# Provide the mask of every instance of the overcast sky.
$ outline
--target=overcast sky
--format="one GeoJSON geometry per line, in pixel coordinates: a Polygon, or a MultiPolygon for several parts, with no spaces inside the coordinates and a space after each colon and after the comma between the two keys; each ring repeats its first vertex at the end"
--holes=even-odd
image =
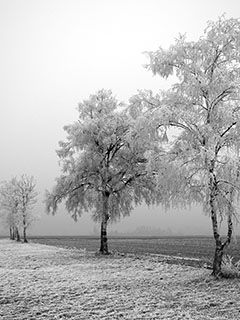
{"type": "MultiPolygon", "coordinates": [[[[39,194],[39,200],[36,210],[42,214],[41,221],[31,230],[32,234],[91,234],[95,225],[86,213],[76,224],[61,208],[55,217],[45,215],[43,201],[44,189],[51,189],[55,179],[59,174],[58,159],[55,151],[58,147],[58,141],[65,138],[63,126],[73,122],[77,117],[76,104],[102,88],[111,89],[118,99],[126,102],[139,89],[150,89],[154,91],[169,86],[166,82],[146,71],[142,65],[148,61],[142,52],[156,50],[159,46],[168,47],[179,33],[186,33],[190,40],[197,39],[202,34],[208,20],[215,20],[225,12],[228,18],[240,16],[240,0],[203,0],[199,1],[185,0],[32,0],[0,0],[0,148],[1,152],[0,163],[0,180],[10,179],[14,176],[26,173],[36,178],[39,194]]],[[[202,214],[200,209],[184,210],[172,210],[166,214],[161,208],[147,209],[143,207],[135,209],[132,215],[111,227],[121,232],[134,229],[138,226],[145,225],[163,229],[171,228],[173,232],[191,233],[211,233],[210,219],[202,214]]]]}

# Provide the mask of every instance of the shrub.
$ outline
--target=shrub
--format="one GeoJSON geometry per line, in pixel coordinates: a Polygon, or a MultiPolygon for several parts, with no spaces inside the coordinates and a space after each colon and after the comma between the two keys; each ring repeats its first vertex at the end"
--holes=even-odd
{"type": "Polygon", "coordinates": [[[240,259],[238,262],[234,263],[233,261],[233,257],[232,257],[228,255],[224,255],[223,257],[222,264],[222,273],[223,277],[228,278],[240,278],[240,259]]]}

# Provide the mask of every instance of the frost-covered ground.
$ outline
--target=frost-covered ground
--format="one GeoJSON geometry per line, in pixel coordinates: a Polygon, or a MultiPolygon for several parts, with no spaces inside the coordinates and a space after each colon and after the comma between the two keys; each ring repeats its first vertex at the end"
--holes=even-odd
{"type": "Polygon", "coordinates": [[[79,250],[72,250],[32,243],[28,244],[18,243],[0,239],[0,320],[71,319],[77,320],[106,319],[195,319],[199,320],[216,319],[240,319],[240,288],[239,279],[215,281],[210,275],[210,270],[196,268],[166,263],[165,258],[160,256],[139,256],[132,255],[122,256],[118,255],[103,257],[79,250]]]}

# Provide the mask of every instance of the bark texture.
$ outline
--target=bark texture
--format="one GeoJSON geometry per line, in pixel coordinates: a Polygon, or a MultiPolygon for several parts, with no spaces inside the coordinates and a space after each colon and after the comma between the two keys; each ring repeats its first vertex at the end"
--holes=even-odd
{"type": "Polygon", "coordinates": [[[210,173],[209,189],[210,187],[210,197],[209,201],[211,213],[212,226],[214,239],[215,239],[215,253],[213,263],[213,270],[212,274],[216,277],[220,277],[221,275],[221,266],[222,262],[223,250],[222,244],[219,232],[218,231],[218,225],[217,214],[215,206],[215,199],[217,195],[217,187],[216,178],[214,174],[214,161],[211,161],[210,166],[209,175],[210,173]]]}
{"type": "Polygon", "coordinates": [[[100,253],[105,255],[109,254],[108,246],[107,231],[107,225],[109,217],[108,210],[108,206],[109,194],[105,193],[103,195],[103,204],[102,219],[101,223],[100,248],[100,253]]]}
{"type": "MultiPolygon", "coordinates": [[[[211,216],[212,222],[213,231],[215,242],[215,251],[213,263],[213,270],[212,274],[217,278],[221,277],[222,275],[222,260],[224,252],[224,251],[230,243],[231,241],[233,229],[232,218],[232,212],[231,207],[230,208],[229,206],[228,215],[228,230],[227,237],[226,241],[222,242],[221,238],[218,231],[218,227],[217,214],[214,207],[213,197],[210,197],[211,216]]],[[[230,200],[231,202],[232,198],[232,196],[230,196],[230,200]]],[[[230,207],[231,203],[230,201],[230,207]]]]}
{"type": "Polygon", "coordinates": [[[213,263],[213,270],[212,274],[217,278],[219,278],[222,274],[221,266],[222,266],[223,249],[221,240],[217,241],[215,240],[216,245],[215,250],[214,258],[213,263]]]}

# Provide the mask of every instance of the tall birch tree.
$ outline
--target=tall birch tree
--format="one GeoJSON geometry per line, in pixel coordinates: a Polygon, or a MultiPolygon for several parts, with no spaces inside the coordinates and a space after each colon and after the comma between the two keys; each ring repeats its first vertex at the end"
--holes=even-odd
{"type": "Polygon", "coordinates": [[[63,174],[58,178],[52,191],[46,193],[46,206],[48,212],[55,213],[60,202],[65,199],[66,208],[75,220],[84,212],[91,211],[95,220],[99,220],[101,224],[100,253],[109,254],[107,238],[107,226],[109,222],[126,215],[130,214],[134,204],[139,204],[143,199],[149,204],[152,200],[153,183],[147,173],[145,152],[148,144],[138,139],[137,132],[133,130],[135,121],[129,117],[123,107],[112,95],[111,91],[101,90],[86,100],[79,104],[79,117],[78,121],[63,128],[67,133],[67,141],[60,143],[60,148],[57,152],[59,157],[63,174]]]}
{"type": "Polygon", "coordinates": [[[156,51],[148,53],[150,60],[147,68],[161,77],[168,78],[173,74],[178,81],[167,91],[155,96],[150,92],[145,92],[138,96],[138,102],[147,107],[153,120],[153,125],[158,127],[161,134],[166,134],[170,128],[175,128],[178,132],[177,137],[174,141],[169,152],[172,162],[172,170],[169,170],[165,180],[161,178],[160,183],[164,181],[168,184],[169,192],[169,202],[201,203],[211,218],[213,234],[215,241],[215,253],[213,261],[213,275],[217,277],[221,276],[221,264],[224,251],[230,243],[233,229],[233,219],[237,214],[240,193],[239,172],[240,108],[240,23],[238,19],[226,19],[223,15],[215,22],[209,22],[203,36],[197,41],[187,41],[185,36],[180,36],[172,46],[166,50],[160,48],[156,51]],[[221,219],[226,219],[228,229],[226,238],[222,238],[219,229],[221,219]]]}

